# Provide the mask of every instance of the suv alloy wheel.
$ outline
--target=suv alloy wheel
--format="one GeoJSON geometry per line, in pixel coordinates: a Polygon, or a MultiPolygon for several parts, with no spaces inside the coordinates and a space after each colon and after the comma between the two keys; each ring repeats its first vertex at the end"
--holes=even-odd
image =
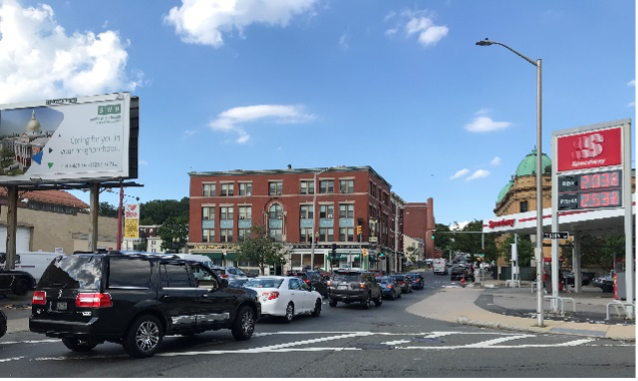
{"type": "Polygon", "coordinates": [[[123,343],[123,346],[125,350],[130,356],[140,358],[152,356],[157,350],[163,338],[162,326],[158,319],[151,315],[143,315],[134,322],[128,332],[123,343]]]}
{"type": "Polygon", "coordinates": [[[233,336],[235,340],[242,341],[250,339],[254,331],[255,323],[255,319],[253,309],[248,306],[244,306],[239,309],[231,330],[233,336]]]}

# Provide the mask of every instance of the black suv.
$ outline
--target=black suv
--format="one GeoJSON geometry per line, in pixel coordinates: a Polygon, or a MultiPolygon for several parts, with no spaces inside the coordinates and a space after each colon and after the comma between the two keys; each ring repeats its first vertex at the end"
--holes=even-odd
{"type": "Polygon", "coordinates": [[[339,301],[348,304],[352,302],[358,302],[363,304],[364,308],[368,309],[371,299],[377,306],[381,306],[383,301],[382,296],[382,290],[377,282],[373,273],[362,270],[340,269],[334,271],[330,279],[327,283],[328,287],[329,307],[335,307],[339,301]]]}
{"type": "Polygon", "coordinates": [[[300,279],[306,283],[311,289],[316,291],[324,297],[327,295],[328,291],[327,286],[324,280],[318,271],[303,271],[298,272],[292,271],[288,271],[286,275],[296,277],[300,279]]]}
{"type": "Polygon", "coordinates": [[[57,257],[46,269],[34,292],[29,327],[31,331],[61,338],[64,345],[72,351],[85,352],[106,341],[121,344],[131,357],[150,357],[156,352],[165,335],[181,334],[188,335],[200,333],[209,330],[230,329],[235,340],[247,340],[252,336],[255,323],[261,313],[256,291],[227,287],[229,282],[221,279],[203,263],[183,260],[173,256],[134,252],[110,252],[102,253],[64,255],[57,257]]]}
{"type": "Polygon", "coordinates": [[[14,270],[8,271],[4,269],[6,264],[6,253],[0,253],[0,294],[11,293],[18,296],[25,296],[29,291],[34,289],[36,285],[36,282],[33,276],[27,272],[14,270]]]}

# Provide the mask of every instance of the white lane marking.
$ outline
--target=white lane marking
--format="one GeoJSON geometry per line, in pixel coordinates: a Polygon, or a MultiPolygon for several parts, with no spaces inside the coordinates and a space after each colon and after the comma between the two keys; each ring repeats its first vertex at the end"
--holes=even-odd
{"type": "Polygon", "coordinates": [[[56,343],[62,341],[59,339],[46,339],[44,340],[34,340],[16,341],[0,342],[0,345],[11,344],[29,344],[50,343],[56,343]]]}
{"type": "Polygon", "coordinates": [[[486,348],[495,344],[497,344],[508,341],[515,340],[523,338],[528,338],[535,337],[535,335],[518,335],[516,336],[504,337],[490,340],[468,345],[464,347],[471,348],[486,348]]]}
{"type": "Polygon", "coordinates": [[[409,340],[398,340],[394,341],[383,342],[380,344],[389,345],[393,345],[406,344],[412,342],[409,340]]]}
{"type": "Polygon", "coordinates": [[[20,360],[26,357],[24,356],[19,356],[21,357],[17,357],[2,359],[0,359],[0,363],[8,362],[13,361],[20,360]]]}

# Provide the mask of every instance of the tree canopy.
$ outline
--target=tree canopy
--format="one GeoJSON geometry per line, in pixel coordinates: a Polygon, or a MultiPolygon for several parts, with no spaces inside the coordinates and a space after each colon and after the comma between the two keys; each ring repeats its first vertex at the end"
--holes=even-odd
{"type": "Polygon", "coordinates": [[[274,241],[268,235],[264,226],[260,225],[253,225],[251,228],[251,236],[238,244],[238,260],[244,260],[258,263],[260,269],[260,273],[264,275],[264,270],[265,266],[276,265],[282,265],[286,263],[286,258],[288,254],[288,249],[284,246],[282,242],[274,241]]]}

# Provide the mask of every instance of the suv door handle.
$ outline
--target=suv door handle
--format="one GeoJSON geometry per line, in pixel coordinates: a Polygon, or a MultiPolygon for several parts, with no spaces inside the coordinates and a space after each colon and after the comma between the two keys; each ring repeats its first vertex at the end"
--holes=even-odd
{"type": "Polygon", "coordinates": [[[163,294],[162,297],[162,299],[169,299],[170,297],[171,296],[167,294],[163,294]]]}

